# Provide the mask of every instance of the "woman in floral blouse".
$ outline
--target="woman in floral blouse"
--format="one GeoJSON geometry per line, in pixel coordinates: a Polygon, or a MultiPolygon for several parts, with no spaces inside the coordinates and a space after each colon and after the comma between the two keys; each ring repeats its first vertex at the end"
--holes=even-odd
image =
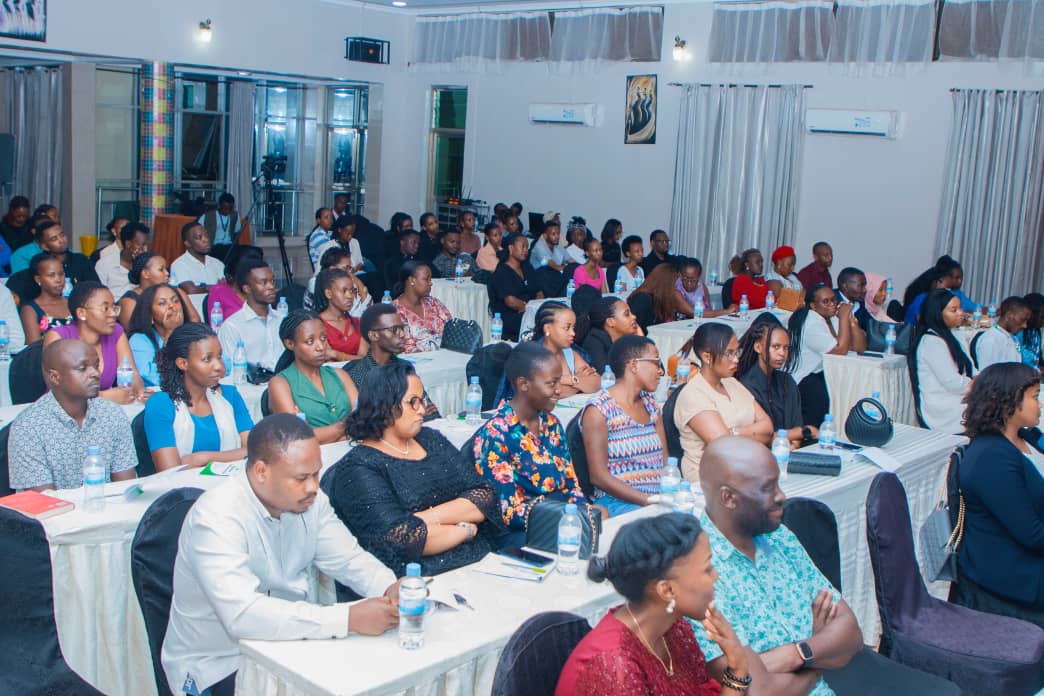
{"type": "Polygon", "coordinates": [[[444,327],[452,317],[449,311],[443,303],[430,295],[432,284],[432,268],[424,261],[405,261],[399,271],[399,280],[392,292],[397,296],[394,304],[405,326],[404,353],[434,351],[440,348],[444,327]]]}
{"type": "Polygon", "coordinates": [[[547,497],[568,502],[583,502],[585,498],[573,469],[564,429],[552,412],[558,397],[562,372],[560,364],[547,349],[533,342],[523,342],[513,349],[505,364],[504,373],[516,392],[510,402],[504,402],[489,421],[484,424],[474,445],[476,470],[492,483],[500,498],[500,508],[504,521],[512,532],[524,532],[528,513],[531,507],[547,497]]]}

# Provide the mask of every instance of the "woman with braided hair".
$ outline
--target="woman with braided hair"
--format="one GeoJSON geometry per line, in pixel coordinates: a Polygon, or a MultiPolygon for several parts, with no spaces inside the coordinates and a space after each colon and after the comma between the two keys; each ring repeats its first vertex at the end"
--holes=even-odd
{"type": "Polygon", "coordinates": [[[532,340],[538,342],[549,351],[560,364],[562,369],[562,380],[560,384],[560,398],[565,398],[580,393],[590,394],[596,392],[600,385],[600,376],[574,347],[577,320],[574,311],[564,303],[556,301],[546,301],[540,307],[536,316],[532,340]]]}
{"type": "Polygon", "coordinates": [[[606,557],[593,557],[588,568],[588,577],[595,582],[609,581],[626,602],[610,611],[576,647],[563,668],[555,692],[556,696],[592,696],[606,694],[656,694],[660,696],[711,696],[746,693],[757,694],[764,668],[759,659],[745,648],[724,616],[713,605],[716,572],[712,564],[710,543],[697,518],[677,512],[630,522],[619,530],[606,557]],[[722,648],[727,664],[720,683],[709,676],[707,666],[689,621],[700,621],[712,639],[722,648]]]}
{"type": "Polygon", "coordinates": [[[148,443],[157,472],[178,466],[201,467],[210,462],[232,462],[245,458],[247,436],[253,425],[248,409],[235,387],[219,384],[225,373],[220,342],[212,329],[203,323],[187,323],[173,330],[157,356],[162,392],[151,397],[146,404],[144,422],[148,443]]]}
{"type": "MultiPolygon", "coordinates": [[[[138,301],[145,290],[155,286],[168,286],[169,276],[169,268],[164,256],[153,252],[143,252],[134,258],[128,278],[136,287],[129,289],[118,301],[121,310],[119,317],[122,326],[127,333],[131,333],[130,324],[133,313],[138,301]]],[[[181,288],[173,287],[180,298],[186,322],[201,322],[199,313],[181,288]]]]}

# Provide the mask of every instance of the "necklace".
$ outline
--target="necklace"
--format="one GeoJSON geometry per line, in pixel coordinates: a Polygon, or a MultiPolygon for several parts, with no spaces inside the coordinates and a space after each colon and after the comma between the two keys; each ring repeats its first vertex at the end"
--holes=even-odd
{"type": "Polygon", "coordinates": [[[630,608],[629,604],[625,604],[625,609],[638,630],[638,635],[642,643],[653,657],[659,662],[669,677],[673,677],[674,673],[673,658],[666,642],[665,637],[661,637],[668,657],[668,663],[666,663],[656,654],[651,645],[646,639],[639,623],[630,608]]]}
{"type": "Polygon", "coordinates": [[[387,446],[395,451],[400,453],[406,457],[409,453],[409,448],[410,442],[409,439],[406,443],[406,449],[400,449],[390,443],[382,437],[378,439],[387,446]]]}

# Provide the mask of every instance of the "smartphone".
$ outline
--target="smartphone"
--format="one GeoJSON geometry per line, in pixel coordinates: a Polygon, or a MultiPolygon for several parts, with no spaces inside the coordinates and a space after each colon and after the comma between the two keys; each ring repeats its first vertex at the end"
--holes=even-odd
{"type": "Polygon", "coordinates": [[[835,440],[835,446],[841,449],[849,451],[857,452],[862,450],[864,448],[862,446],[851,443],[844,442],[835,440]]]}
{"type": "Polygon", "coordinates": [[[516,546],[502,548],[496,551],[496,554],[508,557],[537,567],[544,567],[554,562],[553,558],[528,551],[516,546]]]}
{"type": "Polygon", "coordinates": [[[866,357],[877,358],[882,359],[886,356],[882,353],[874,351],[864,351],[863,356],[866,357]]]}

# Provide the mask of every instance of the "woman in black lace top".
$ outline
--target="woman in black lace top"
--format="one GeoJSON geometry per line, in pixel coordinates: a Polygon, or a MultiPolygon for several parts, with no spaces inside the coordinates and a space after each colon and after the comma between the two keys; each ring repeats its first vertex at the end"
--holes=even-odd
{"type": "Polygon", "coordinates": [[[409,363],[394,363],[371,369],[361,384],[358,406],[346,419],[346,432],[357,444],[336,464],[329,492],[334,511],[365,547],[398,575],[404,575],[406,563],[419,562],[425,575],[437,574],[477,561],[488,553],[502,529],[498,495],[440,432],[422,426],[426,406],[423,385],[409,363]]]}

